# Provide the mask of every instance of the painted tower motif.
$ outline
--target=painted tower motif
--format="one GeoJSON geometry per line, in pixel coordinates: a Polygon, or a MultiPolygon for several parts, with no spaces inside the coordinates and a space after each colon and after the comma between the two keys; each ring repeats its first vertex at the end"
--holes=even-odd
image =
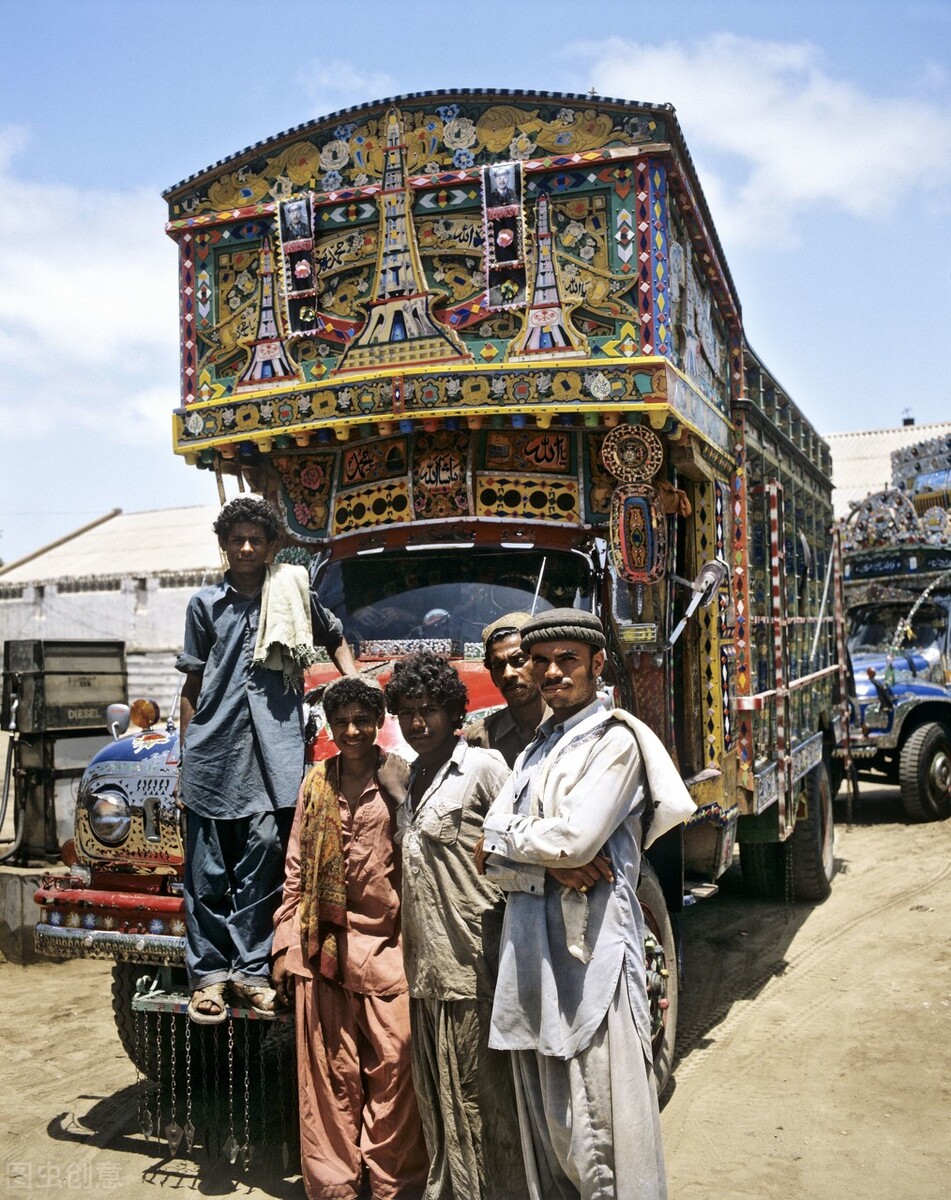
{"type": "Polygon", "coordinates": [[[374,285],[374,299],[370,302],[366,324],[347,351],[339,369],[343,371],[370,369],[382,365],[437,362],[470,357],[452,332],[436,324],[430,312],[431,294],[426,288],[412,217],[412,195],[405,182],[404,153],[400,123],[395,109],[387,114],[387,136],[382,191],[379,196],[380,218],[380,248],[374,285]]]}
{"type": "Polygon", "coordinates": [[[257,332],[252,347],[251,360],[236,386],[237,390],[259,389],[280,381],[293,380],[297,377],[285,354],[274,309],[274,288],[270,238],[265,238],[261,248],[259,273],[261,298],[257,332]]]}
{"type": "Polygon", "coordinates": [[[572,327],[560,297],[554,262],[549,217],[549,196],[543,192],[538,197],[536,208],[536,246],[535,269],[530,303],[527,307],[525,326],[509,357],[511,362],[541,354],[556,354],[561,357],[581,356],[586,353],[585,341],[572,327]]]}

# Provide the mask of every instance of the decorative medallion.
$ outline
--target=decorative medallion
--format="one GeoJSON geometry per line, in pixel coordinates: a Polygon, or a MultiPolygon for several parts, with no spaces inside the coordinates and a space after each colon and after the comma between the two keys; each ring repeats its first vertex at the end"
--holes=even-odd
{"type": "Polygon", "coordinates": [[[643,426],[620,425],[611,431],[605,438],[602,448],[603,462],[608,471],[622,483],[632,483],[650,480],[661,468],[663,457],[663,448],[660,439],[649,429],[643,426]]]}

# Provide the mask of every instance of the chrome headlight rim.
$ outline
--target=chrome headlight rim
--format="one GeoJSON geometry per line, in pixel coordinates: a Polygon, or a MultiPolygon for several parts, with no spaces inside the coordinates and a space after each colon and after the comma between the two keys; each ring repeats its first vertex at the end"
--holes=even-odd
{"type": "Polygon", "coordinates": [[[132,819],[132,808],[125,794],[118,789],[105,787],[90,793],[86,799],[86,805],[90,829],[94,837],[103,844],[110,847],[120,846],[127,840],[131,831],[132,819]]]}

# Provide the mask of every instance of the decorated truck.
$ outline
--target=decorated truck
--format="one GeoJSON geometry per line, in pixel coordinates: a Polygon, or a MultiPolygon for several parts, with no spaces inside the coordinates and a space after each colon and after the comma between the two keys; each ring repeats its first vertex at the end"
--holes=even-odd
{"type": "Polygon", "coordinates": [[[851,737],[852,760],[859,778],[900,785],[903,809],[911,820],[932,821],[951,816],[951,511],[951,435],[946,434],[892,452],[892,487],[871,494],[853,508],[843,524],[842,534],[849,645],[855,679],[851,737]]]}
{"type": "MultiPolygon", "coordinates": [[[[250,489],[271,499],[283,514],[289,553],[308,565],[324,602],[340,617],[361,669],[385,680],[397,658],[424,646],[449,655],[468,686],[473,714],[502,703],[482,665],[481,629],[505,612],[571,605],[599,613],[608,634],[607,687],[665,741],[697,805],[695,817],[651,848],[642,879],[657,1072],[666,1081],[674,1050],[679,979],[678,917],[686,902],[714,893],[738,846],[743,870],[755,892],[817,902],[827,895],[834,870],[831,773],[847,749],[846,671],[839,553],[833,536],[829,449],[747,342],[734,285],[673,108],[586,96],[503,91],[419,93],[348,109],[260,142],[168,189],[168,227],[180,260],[182,404],[174,413],[174,451],[227,489],[250,489]]],[[[148,1021],[184,1022],[181,814],[175,804],[178,734],[161,723],[115,741],[88,766],[78,800],[74,866],[39,890],[38,946],[47,953],[114,957],[116,1015],[127,1048],[148,1073],[181,1042],[148,1021]]],[[[328,662],[310,672],[314,697],[335,672],[328,662]]]]}

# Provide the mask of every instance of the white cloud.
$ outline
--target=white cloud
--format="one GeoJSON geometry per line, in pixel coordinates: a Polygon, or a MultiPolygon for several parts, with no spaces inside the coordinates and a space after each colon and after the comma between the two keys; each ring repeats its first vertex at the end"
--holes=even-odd
{"type": "Polygon", "coordinates": [[[345,61],[315,58],[311,63],[297,71],[295,78],[297,85],[313,108],[315,117],[365,102],[370,98],[384,98],[396,94],[398,88],[394,78],[382,72],[365,72],[345,61]]]}
{"type": "Polygon", "coordinates": [[[60,184],[43,186],[16,174],[16,152],[25,139],[20,129],[0,129],[0,269],[0,426],[6,441],[36,439],[72,431],[106,430],[133,408],[143,425],[142,437],[154,437],[155,422],[162,421],[164,439],[168,438],[169,411],[176,404],[177,358],[177,251],[164,232],[165,211],[161,197],[141,188],[121,192],[87,191],[60,184]],[[155,414],[138,401],[146,396],[160,406],[155,414]],[[167,386],[156,387],[155,380],[167,381],[167,386]]]}
{"type": "Polygon", "coordinates": [[[21,329],[37,349],[55,348],[90,364],[110,362],[128,345],[162,346],[175,337],[176,286],[176,251],[163,232],[165,213],[161,198],[141,189],[122,193],[84,192],[66,186],[40,187],[4,173],[0,178],[0,200],[5,216],[0,233],[0,318],[6,328],[21,329]]]}
{"type": "Polygon", "coordinates": [[[132,445],[171,446],[172,434],[172,410],[180,405],[180,398],[177,388],[173,386],[153,385],[142,387],[126,399],[121,414],[121,422],[115,432],[118,440],[132,445]]]}
{"type": "Polygon", "coordinates": [[[938,195],[951,183],[951,112],[932,101],[872,95],[830,72],[820,50],[808,43],[779,43],[721,34],[698,41],[645,45],[616,39],[578,47],[600,94],[674,104],[722,237],[736,245],[796,238],[796,223],[809,215],[811,206],[829,206],[862,219],[888,217],[916,189],[938,195]]]}

